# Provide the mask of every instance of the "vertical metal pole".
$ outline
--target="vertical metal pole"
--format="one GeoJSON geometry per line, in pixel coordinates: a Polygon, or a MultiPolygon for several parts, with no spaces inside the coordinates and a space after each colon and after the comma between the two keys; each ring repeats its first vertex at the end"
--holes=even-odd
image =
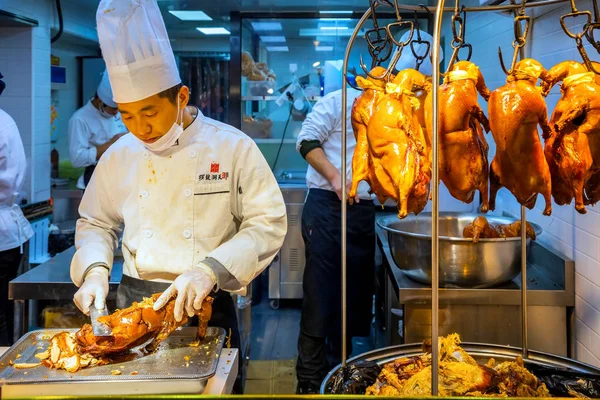
{"type": "Polygon", "coordinates": [[[369,17],[371,13],[370,6],[356,26],[352,35],[349,40],[346,48],[342,70],[342,118],[341,171],[342,204],[341,207],[341,239],[342,283],[342,367],[346,367],[347,353],[347,314],[346,316],[347,308],[346,302],[347,296],[347,250],[347,189],[347,172],[346,168],[347,162],[347,151],[346,147],[347,141],[347,82],[346,82],[350,52],[357,36],[357,35],[364,23],[369,17]]]}
{"type": "Polygon", "coordinates": [[[438,365],[439,317],[439,187],[438,142],[439,88],[440,69],[439,71],[441,35],[441,27],[443,15],[444,0],[439,0],[438,3],[435,16],[435,23],[433,35],[432,66],[432,119],[433,117],[432,148],[433,153],[432,162],[432,264],[432,367],[432,396],[438,396],[438,365]]]}
{"type": "Polygon", "coordinates": [[[523,359],[528,359],[528,338],[527,331],[528,325],[527,302],[527,240],[526,233],[527,231],[526,210],[525,206],[521,206],[521,272],[522,276],[521,285],[522,330],[522,355],[523,359]]]}

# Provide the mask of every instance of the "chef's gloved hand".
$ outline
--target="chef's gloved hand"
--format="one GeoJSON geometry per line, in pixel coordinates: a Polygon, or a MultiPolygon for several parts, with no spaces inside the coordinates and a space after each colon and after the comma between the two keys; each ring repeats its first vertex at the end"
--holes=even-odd
{"type": "Polygon", "coordinates": [[[201,309],[202,303],[205,298],[213,289],[217,283],[217,277],[211,268],[201,263],[196,267],[178,276],[168,289],[158,298],[153,307],[155,311],[161,309],[173,296],[177,295],[174,308],[174,315],[177,322],[179,322],[183,319],[184,307],[188,317],[193,317],[201,309]]]}
{"type": "Polygon", "coordinates": [[[103,267],[94,267],[85,276],[84,282],[74,296],[74,303],[85,315],[89,315],[89,309],[93,302],[98,311],[104,309],[109,287],[109,272],[107,268],[103,267]]]}

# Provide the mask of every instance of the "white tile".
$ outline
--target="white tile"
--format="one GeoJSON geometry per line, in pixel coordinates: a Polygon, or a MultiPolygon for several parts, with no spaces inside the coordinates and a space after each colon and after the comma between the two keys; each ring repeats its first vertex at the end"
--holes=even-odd
{"type": "Polygon", "coordinates": [[[591,339],[589,348],[591,352],[596,358],[600,358],[600,336],[596,333],[592,332],[591,335],[591,339]]]}
{"type": "Polygon", "coordinates": [[[592,365],[598,365],[598,360],[581,342],[577,342],[576,347],[576,356],[578,360],[587,364],[592,365]]]}
{"type": "Polygon", "coordinates": [[[576,272],[580,274],[589,280],[593,282],[590,275],[592,266],[591,263],[597,263],[596,261],[591,259],[590,257],[579,251],[575,251],[574,258],[575,264],[575,268],[576,272]]]}
{"type": "Polygon", "coordinates": [[[577,318],[576,319],[576,330],[575,332],[577,340],[581,342],[582,344],[588,348],[590,348],[590,344],[592,331],[591,330],[581,319],[577,318]]]}
{"type": "MultiPolygon", "coordinates": [[[[553,204],[552,212],[552,216],[559,219],[568,224],[574,224],[575,218],[576,218],[575,214],[578,214],[572,206],[558,206],[553,204]]],[[[548,98],[545,99],[548,105],[548,98]]]]}
{"type": "MultiPolygon", "coordinates": [[[[596,310],[600,311],[600,286],[599,286],[592,282],[589,283],[590,289],[590,294],[591,296],[590,303],[596,310]]],[[[600,333],[600,326],[597,327],[597,332],[600,333]]]]}
{"type": "Polygon", "coordinates": [[[590,283],[587,279],[577,272],[575,275],[575,291],[576,295],[580,297],[586,302],[591,305],[593,301],[593,296],[591,292],[591,288],[590,283]]]}
{"type": "Polygon", "coordinates": [[[578,213],[575,218],[576,226],[586,232],[598,237],[600,236],[600,214],[593,212],[589,212],[583,215],[578,213]]]}
{"type": "Polygon", "coordinates": [[[586,232],[578,228],[575,228],[575,248],[578,250],[583,252],[594,259],[598,260],[598,253],[599,241],[597,237],[593,236],[586,232]]]}
{"type": "Polygon", "coordinates": [[[49,199],[51,195],[50,184],[46,189],[39,191],[35,192],[34,196],[32,201],[35,202],[44,201],[49,199]]]}

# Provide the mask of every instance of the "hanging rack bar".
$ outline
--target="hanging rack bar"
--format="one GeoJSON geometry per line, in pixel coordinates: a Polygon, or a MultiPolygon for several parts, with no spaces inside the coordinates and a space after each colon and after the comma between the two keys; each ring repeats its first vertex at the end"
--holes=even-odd
{"type": "Polygon", "coordinates": [[[438,0],[438,6],[436,11],[433,35],[432,64],[432,144],[432,178],[431,182],[432,188],[432,271],[432,327],[431,331],[432,349],[432,396],[438,396],[438,382],[439,350],[438,346],[439,338],[439,186],[438,143],[439,139],[438,132],[439,98],[440,64],[440,54],[441,34],[444,0],[438,0]]]}
{"type": "MultiPolygon", "coordinates": [[[[487,6],[465,7],[463,11],[470,12],[497,11],[510,11],[514,9],[518,9],[521,7],[520,3],[515,5],[506,4],[508,5],[491,6],[487,6]]],[[[543,1],[528,3],[525,8],[541,7],[568,2],[570,0],[543,0],[543,1]]],[[[412,11],[416,10],[418,11],[423,9],[417,5],[399,5],[400,10],[408,10],[412,11]]],[[[451,7],[443,8],[444,12],[453,12],[455,8],[451,7]]],[[[432,12],[437,11],[438,7],[434,6],[427,6],[432,12]]]]}
{"type": "Polygon", "coordinates": [[[342,252],[341,256],[342,266],[342,362],[342,368],[346,368],[347,354],[347,307],[346,303],[347,295],[347,222],[347,172],[346,168],[347,152],[346,146],[347,142],[347,85],[346,85],[350,52],[355,41],[359,31],[371,14],[373,8],[369,7],[356,26],[348,42],[344,56],[342,80],[342,134],[341,155],[342,159],[341,168],[341,187],[342,191],[341,214],[341,242],[342,252]]]}
{"type": "Polygon", "coordinates": [[[522,355],[523,359],[528,359],[528,334],[527,330],[528,326],[527,299],[527,231],[526,210],[525,206],[521,206],[521,279],[521,296],[522,318],[522,355]]]}

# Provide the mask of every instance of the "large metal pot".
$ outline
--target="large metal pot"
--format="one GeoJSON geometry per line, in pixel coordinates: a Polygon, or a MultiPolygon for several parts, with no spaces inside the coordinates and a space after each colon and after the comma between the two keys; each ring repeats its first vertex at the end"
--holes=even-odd
{"type": "MultiPolygon", "coordinates": [[[[461,343],[461,347],[477,360],[481,364],[485,364],[490,358],[494,358],[498,363],[501,362],[514,360],[522,354],[521,348],[489,344],[467,343],[461,343]]],[[[573,372],[600,375],[600,369],[594,367],[581,362],[550,354],[530,350],[527,363],[540,365],[562,369],[567,369],[573,372]]],[[[421,344],[408,344],[404,345],[393,346],[368,352],[349,359],[348,363],[364,360],[373,361],[381,365],[392,361],[398,358],[416,356],[423,353],[421,344]]],[[[334,374],[339,370],[340,364],[327,375],[322,383],[320,390],[320,394],[327,394],[326,389],[334,374]]]]}
{"type": "MultiPolygon", "coordinates": [[[[464,227],[473,221],[477,214],[454,213],[440,213],[439,219],[440,287],[481,288],[493,287],[512,280],[520,273],[521,237],[501,239],[482,239],[477,243],[473,243],[471,239],[461,237],[464,227]]],[[[409,216],[400,221],[395,215],[378,219],[377,224],[388,232],[388,239],[391,253],[395,263],[407,276],[422,283],[431,284],[431,213],[424,213],[418,216],[409,216]]],[[[490,223],[505,224],[515,222],[511,218],[492,216],[485,216],[490,223]]],[[[531,224],[539,237],[542,231],[538,225],[531,224]]],[[[526,246],[530,245],[529,238],[526,246]]]]}

